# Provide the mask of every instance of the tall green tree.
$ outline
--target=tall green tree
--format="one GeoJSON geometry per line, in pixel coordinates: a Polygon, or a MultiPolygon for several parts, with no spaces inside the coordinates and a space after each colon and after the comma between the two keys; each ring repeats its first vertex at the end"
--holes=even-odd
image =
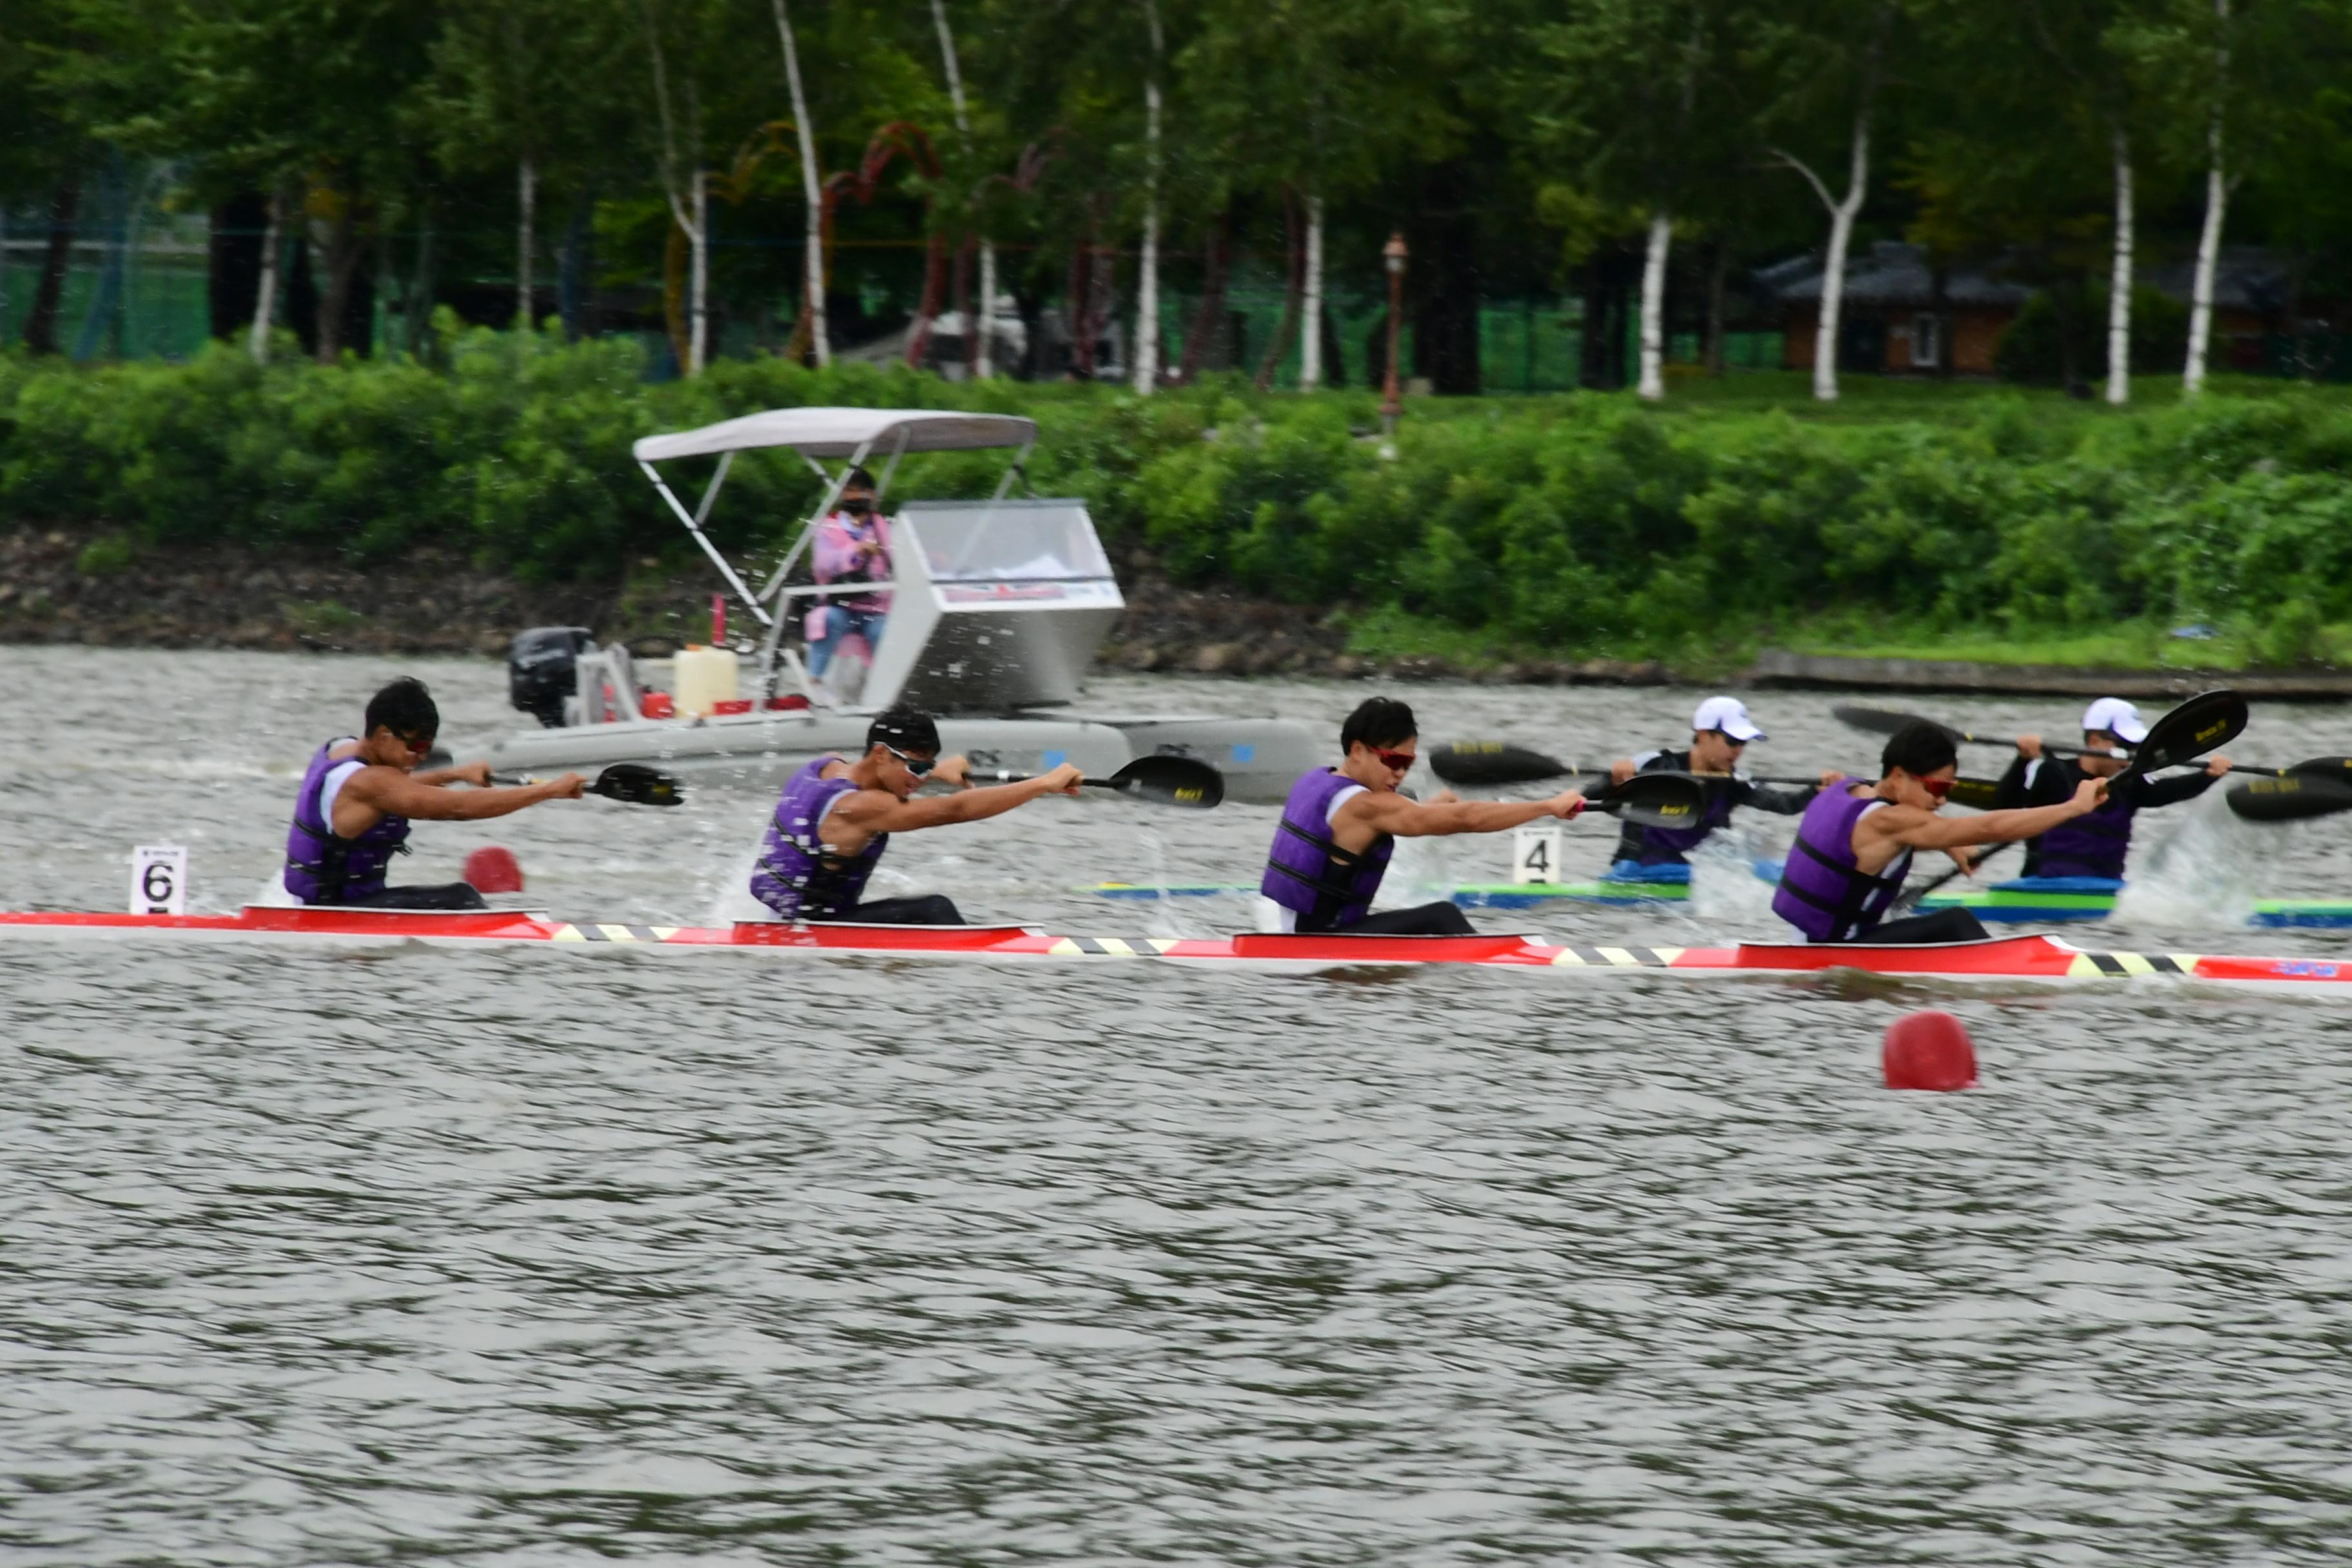
{"type": "Polygon", "coordinates": [[[379,237],[386,206],[415,174],[405,150],[416,100],[432,73],[431,47],[442,17],[431,0],[184,0],[162,41],[163,61],[179,88],[152,106],[143,121],[156,138],[186,153],[247,173],[273,195],[272,226],[303,225],[322,274],[315,317],[316,358],[331,363],[341,353],[353,283],[379,237]]]}
{"type": "Polygon", "coordinates": [[[542,190],[551,175],[580,184],[593,177],[600,145],[622,138],[641,100],[621,84],[633,80],[630,14],[608,0],[476,0],[452,8],[431,48],[433,68],[421,119],[434,135],[439,163],[452,171],[483,168],[495,162],[512,171],[516,189],[515,317],[519,324],[530,325],[538,250],[537,216],[542,190]]]}
{"type": "Polygon", "coordinates": [[[1296,339],[1302,390],[1321,383],[1327,215],[1332,205],[1360,202],[1386,178],[1420,158],[1438,159],[1459,147],[1461,124],[1439,89],[1460,18],[1447,7],[1407,0],[1204,0],[1198,27],[1178,65],[1203,144],[1241,185],[1297,216],[1284,314],[1262,366],[1262,378],[1296,339]]]}
{"type": "Polygon", "coordinates": [[[2183,363],[2183,395],[2195,397],[2206,383],[2218,268],[2230,205],[2242,184],[2297,162],[2296,150],[2306,138],[2328,135],[2327,94],[2347,68],[2347,18],[2341,0],[2149,0],[2143,10],[2117,28],[2118,47],[2133,57],[2143,91],[2174,110],[2158,122],[2158,134],[2182,162],[2202,165],[2204,194],[2191,286],[2189,327],[2183,363]]]}
{"type": "Polygon", "coordinates": [[[1758,123],[1774,160],[1800,175],[1829,217],[1811,385],[1817,399],[1833,402],[1839,395],[1838,358],[1845,276],[1854,225],[1871,191],[1874,140],[1884,95],[1910,33],[1910,0],[1790,0],[1752,7],[1742,18],[1759,78],[1770,84],[1758,103],[1758,123]]]}
{"type": "Polygon", "coordinates": [[[1639,221],[1643,240],[1640,290],[1638,395],[1648,401],[1664,397],[1664,293],[1676,218],[1703,221],[1711,182],[1743,158],[1735,116],[1723,112],[1733,89],[1730,16],[1724,0],[1580,0],[1563,18],[1535,29],[1541,68],[1530,94],[1536,132],[1572,170],[1587,214],[1626,213],[1639,221]]]}

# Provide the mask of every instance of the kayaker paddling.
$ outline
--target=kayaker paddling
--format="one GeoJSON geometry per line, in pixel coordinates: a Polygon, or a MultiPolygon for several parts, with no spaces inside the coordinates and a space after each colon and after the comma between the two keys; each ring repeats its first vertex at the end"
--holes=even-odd
{"type": "Polygon", "coordinates": [[[1504,831],[1547,816],[1572,819],[1585,805],[1585,796],[1572,790],[1536,802],[1462,802],[1447,796],[1423,805],[1398,794],[1398,787],[1418,757],[1417,725],[1408,704],[1375,697],[1360,704],[1341,727],[1342,764],[1304,773],[1290,791],[1276,832],[1260,889],[1262,923],[1280,931],[1404,935],[1470,935],[1475,931],[1457,906],[1445,900],[1376,914],[1370,911],[1391,857],[1394,838],[1504,831]]]}
{"type": "Polygon", "coordinates": [[[2095,811],[2106,795],[2105,778],[2085,778],[2066,801],[2039,807],[1991,811],[1952,820],[1937,816],[1958,773],[1956,745],[1948,731],[1920,721],[1895,732],[1883,751],[1881,777],[1875,784],[1841,778],[1806,806],[1772,909],[1814,942],[1928,943],[1980,940],[1988,935],[1973,913],[1958,907],[1901,920],[1885,921],[1918,849],[1954,851],[2033,837],[2095,811]]]}
{"type": "Polygon", "coordinates": [[[1716,832],[1728,825],[1735,808],[1748,808],[1782,816],[1801,815],[1820,789],[1840,775],[1833,769],[1822,773],[1819,786],[1790,785],[1756,782],[1738,768],[1747,745],[1768,739],[1739,699],[1717,695],[1703,701],[1693,715],[1691,745],[1685,751],[1662,748],[1612,763],[1612,781],[1621,785],[1640,772],[1666,771],[1702,776],[1707,784],[1706,813],[1689,827],[1647,826],[1630,821],[1624,825],[1609,874],[1611,880],[1677,881],[1687,879],[1687,855],[1716,832]]]}
{"type": "MultiPolygon", "coordinates": [[[[2202,771],[2155,780],[2139,775],[2121,782],[2097,809],[2028,841],[2023,874],[2027,879],[2094,879],[2121,884],[2137,813],[2198,797],[2229,773],[2231,763],[2219,753],[2204,761],[2202,771]]],[[[2146,740],[2149,729],[2133,703],[2115,697],[2093,701],[2083,717],[2083,756],[2071,758],[2046,754],[2040,735],[2020,735],[2016,742],[2018,755],[1997,786],[1994,805],[2002,808],[2040,805],[2068,798],[2085,778],[2112,780],[2126,768],[2127,758],[2121,752],[2146,740]]]]}
{"type": "Polygon", "coordinates": [[[387,887],[387,868],[394,855],[406,853],[412,819],[476,821],[506,816],[546,800],[581,798],[584,782],[578,773],[521,786],[493,787],[488,763],[418,772],[438,732],[438,709],[422,681],[404,677],[377,691],[365,710],[363,735],[328,741],[310,761],[298,793],[280,881],[289,897],[302,905],[440,910],[483,909],[485,901],[468,882],[400,888],[387,887]],[[461,792],[446,787],[457,783],[477,786],[461,792]]]}
{"type": "Polygon", "coordinates": [[[749,885],[753,895],[783,920],[918,925],[961,925],[963,917],[950,899],[937,894],[863,900],[864,889],[893,834],[984,819],[1003,814],[1047,794],[1076,795],[1084,776],[1078,768],[1066,763],[1034,778],[985,787],[971,785],[963,757],[940,758],[938,729],[930,716],[901,705],[877,715],[867,727],[866,752],[853,760],[835,755],[814,758],[788,780],[774,808],[749,885]],[[929,778],[955,785],[960,793],[919,800],[911,798],[929,778]]]}

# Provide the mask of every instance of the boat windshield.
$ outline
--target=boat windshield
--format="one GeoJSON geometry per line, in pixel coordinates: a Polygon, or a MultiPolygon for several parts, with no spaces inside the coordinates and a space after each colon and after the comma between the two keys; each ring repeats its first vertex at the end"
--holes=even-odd
{"type": "Polygon", "coordinates": [[[899,526],[919,543],[929,576],[937,582],[1063,582],[1109,579],[1114,575],[1083,503],[1059,500],[1003,500],[965,503],[924,502],[909,506],[900,514],[899,526]]]}

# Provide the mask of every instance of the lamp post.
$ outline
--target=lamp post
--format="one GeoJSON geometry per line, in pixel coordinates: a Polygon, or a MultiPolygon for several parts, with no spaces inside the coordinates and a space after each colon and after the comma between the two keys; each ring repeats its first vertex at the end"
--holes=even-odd
{"type": "Polygon", "coordinates": [[[1385,447],[1392,443],[1402,406],[1399,371],[1402,283],[1409,250],[1401,232],[1393,232],[1381,251],[1389,280],[1389,300],[1384,396],[1381,410],[1385,447]]]}

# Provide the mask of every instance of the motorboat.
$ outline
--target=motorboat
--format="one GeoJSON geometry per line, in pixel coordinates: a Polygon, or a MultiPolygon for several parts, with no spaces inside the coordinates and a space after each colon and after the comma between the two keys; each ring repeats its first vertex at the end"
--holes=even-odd
{"type": "Polygon", "coordinates": [[[533,627],[516,637],[509,660],[510,699],[541,726],[496,739],[486,752],[500,772],[586,771],[623,762],[649,763],[710,782],[775,783],[814,755],[860,752],[870,716],[899,701],[919,706],[938,718],[944,745],[984,768],[1037,773],[1065,761],[1106,776],[1139,756],[1177,754],[1211,763],[1237,798],[1276,800],[1331,750],[1331,738],[1273,717],[1108,713],[1081,708],[1082,679],[1125,602],[1084,500],[1035,496],[1026,478],[1037,426],[1024,416],[956,411],[803,407],[777,409],[635,441],[633,458],[715,569],[729,598],[748,612],[758,638],[730,647],[715,617],[713,641],[665,660],[642,659],[580,627],[533,627]],[[905,457],[988,448],[1013,453],[992,495],[982,500],[907,500],[888,512],[888,577],[824,584],[807,580],[815,534],[855,470],[877,465],[877,512],[905,457]],[[722,551],[705,527],[740,454],[777,447],[795,453],[821,479],[822,497],[778,563],[758,584],[722,551]],[[838,596],[887,595],[889,606],[877,644],[845,678],[814,681],[800,651],[806,611],[838,596]],[[716,459],[694,509],[686,507],[660,465],[716,459]]]}

